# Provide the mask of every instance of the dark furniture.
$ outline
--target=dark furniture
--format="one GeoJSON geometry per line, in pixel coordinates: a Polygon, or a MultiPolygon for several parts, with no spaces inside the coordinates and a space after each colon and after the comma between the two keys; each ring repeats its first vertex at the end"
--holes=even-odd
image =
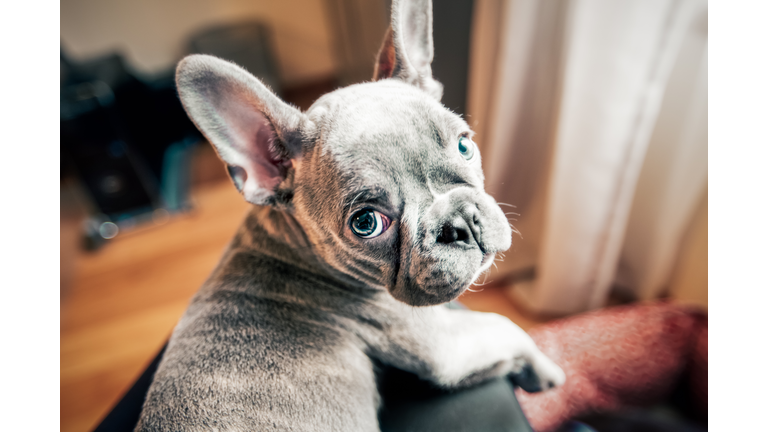
{"type": "MultiPolygon", "coordinates": [[[[515,397],[512,384],[506,379],[499,378],[471,388],[455,392],[446,392],[438,390],[408,373],[393,369],[385,369],[381,376],[380,389],[383,399],[383,407],[380,411],[379,418],[382,432],[418,431],[423,432],[532,432],[515,397]]],[[[145,396],[164,351],[164,347],[124,396],[96,428],[94,432],[128,432],[133,430],[138,420],[145,396]]]]}

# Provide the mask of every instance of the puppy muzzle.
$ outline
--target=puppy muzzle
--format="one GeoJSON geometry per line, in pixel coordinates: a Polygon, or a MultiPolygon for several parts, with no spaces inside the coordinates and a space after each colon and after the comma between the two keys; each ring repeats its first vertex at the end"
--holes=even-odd
{"type": "Polygon", "coordinates": [[[398,299],[414,306],[440,304],[454,299],[463,293],[480,274],[491,265],[496,253],[508,249],[511,244],[511,228],[503,212],[491,197],[477,189],[463,188],[441,197],[432,204],[419,222],[420,240],[409,248],[402,256],[402,266],[392,293],[398,299]]]}

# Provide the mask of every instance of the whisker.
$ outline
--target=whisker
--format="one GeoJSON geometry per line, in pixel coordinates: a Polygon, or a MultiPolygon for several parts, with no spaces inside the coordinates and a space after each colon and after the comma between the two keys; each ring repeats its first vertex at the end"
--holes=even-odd
{"type": "Polygon", "coordinates": [[[513,208],[516,208],[516,206],[506,203],[497,202],[497,204],[501,206],[501,205],[505,205],[513,208]]]}
{"type": "MultiPolygon", "coordinates": [[[[481,287],[488,284],[492,282],[487,282],[487,275],[486,277],[483,282],[484,283],[473,283],[471,284],[472,286],[481,287]]],[[[478,292],[483,290],[472,290],[469,288],[466,289],[473,292],[478,292]]]]}
{"type": "Polygon", "coordinates": [[[494,281],[488,282],[487,280],[488,278],[487,275],[485,279],[483,279],[483,283],[479,284],[477,283],[473,283],[472,285],[480,287],[481,286],[487,285],[494,281]]]}

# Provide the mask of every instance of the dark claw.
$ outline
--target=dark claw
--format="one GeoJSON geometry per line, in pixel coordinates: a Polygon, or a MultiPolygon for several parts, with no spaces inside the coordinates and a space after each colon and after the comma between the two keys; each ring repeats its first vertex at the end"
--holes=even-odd
{"type": "MultiPolygon", "coordinates": [[[[520,387],[528,393],[533,393],[541,391],[542,389],[541,383],[533,368],[530,363],[526,363],[520,371],[510,374],[510,378],[513,384],[520,387]]],[[[548,382],[549,389],[554,386],[553,382],[548,382]]]]}

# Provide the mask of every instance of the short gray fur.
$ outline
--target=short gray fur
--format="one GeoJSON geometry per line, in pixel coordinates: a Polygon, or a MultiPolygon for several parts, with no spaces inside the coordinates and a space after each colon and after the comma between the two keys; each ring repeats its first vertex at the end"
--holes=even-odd
{"type": "Polygon", "coordinates": [[[517,382],[530,392],[564,383],[563,371],[541,353],[524,331],[502,316],[439,306],[460,296],[492,263],[496,254],[510,248],[512,232],[504,213],[484,189],[479,153],[467,161],[457,148],[459,138],[473,134],[465,122],[438,102],[443,88],[432,77],[431,1],[392,1],[392,24],[380,51],[374,81],[343,88],[321,97],[305,114],[280,100],[260,81],[236,65],[203,54],[185,58],[178,66],[177,79],[180,96],[188,114],[217,150],[245,199],[254,205],[215,270],[194,298],[174,331],[147,396],[136,431],[377,431],[379,399],[376,383],[376,365],[385,364],[411,372],[444,388],[460,388],[503,374],[527,378],[517,382]],[[377,238],[363,239],[353,234],[348,220],[357,210],[371,208],[391,218],[391,227],[377,238]]]}

